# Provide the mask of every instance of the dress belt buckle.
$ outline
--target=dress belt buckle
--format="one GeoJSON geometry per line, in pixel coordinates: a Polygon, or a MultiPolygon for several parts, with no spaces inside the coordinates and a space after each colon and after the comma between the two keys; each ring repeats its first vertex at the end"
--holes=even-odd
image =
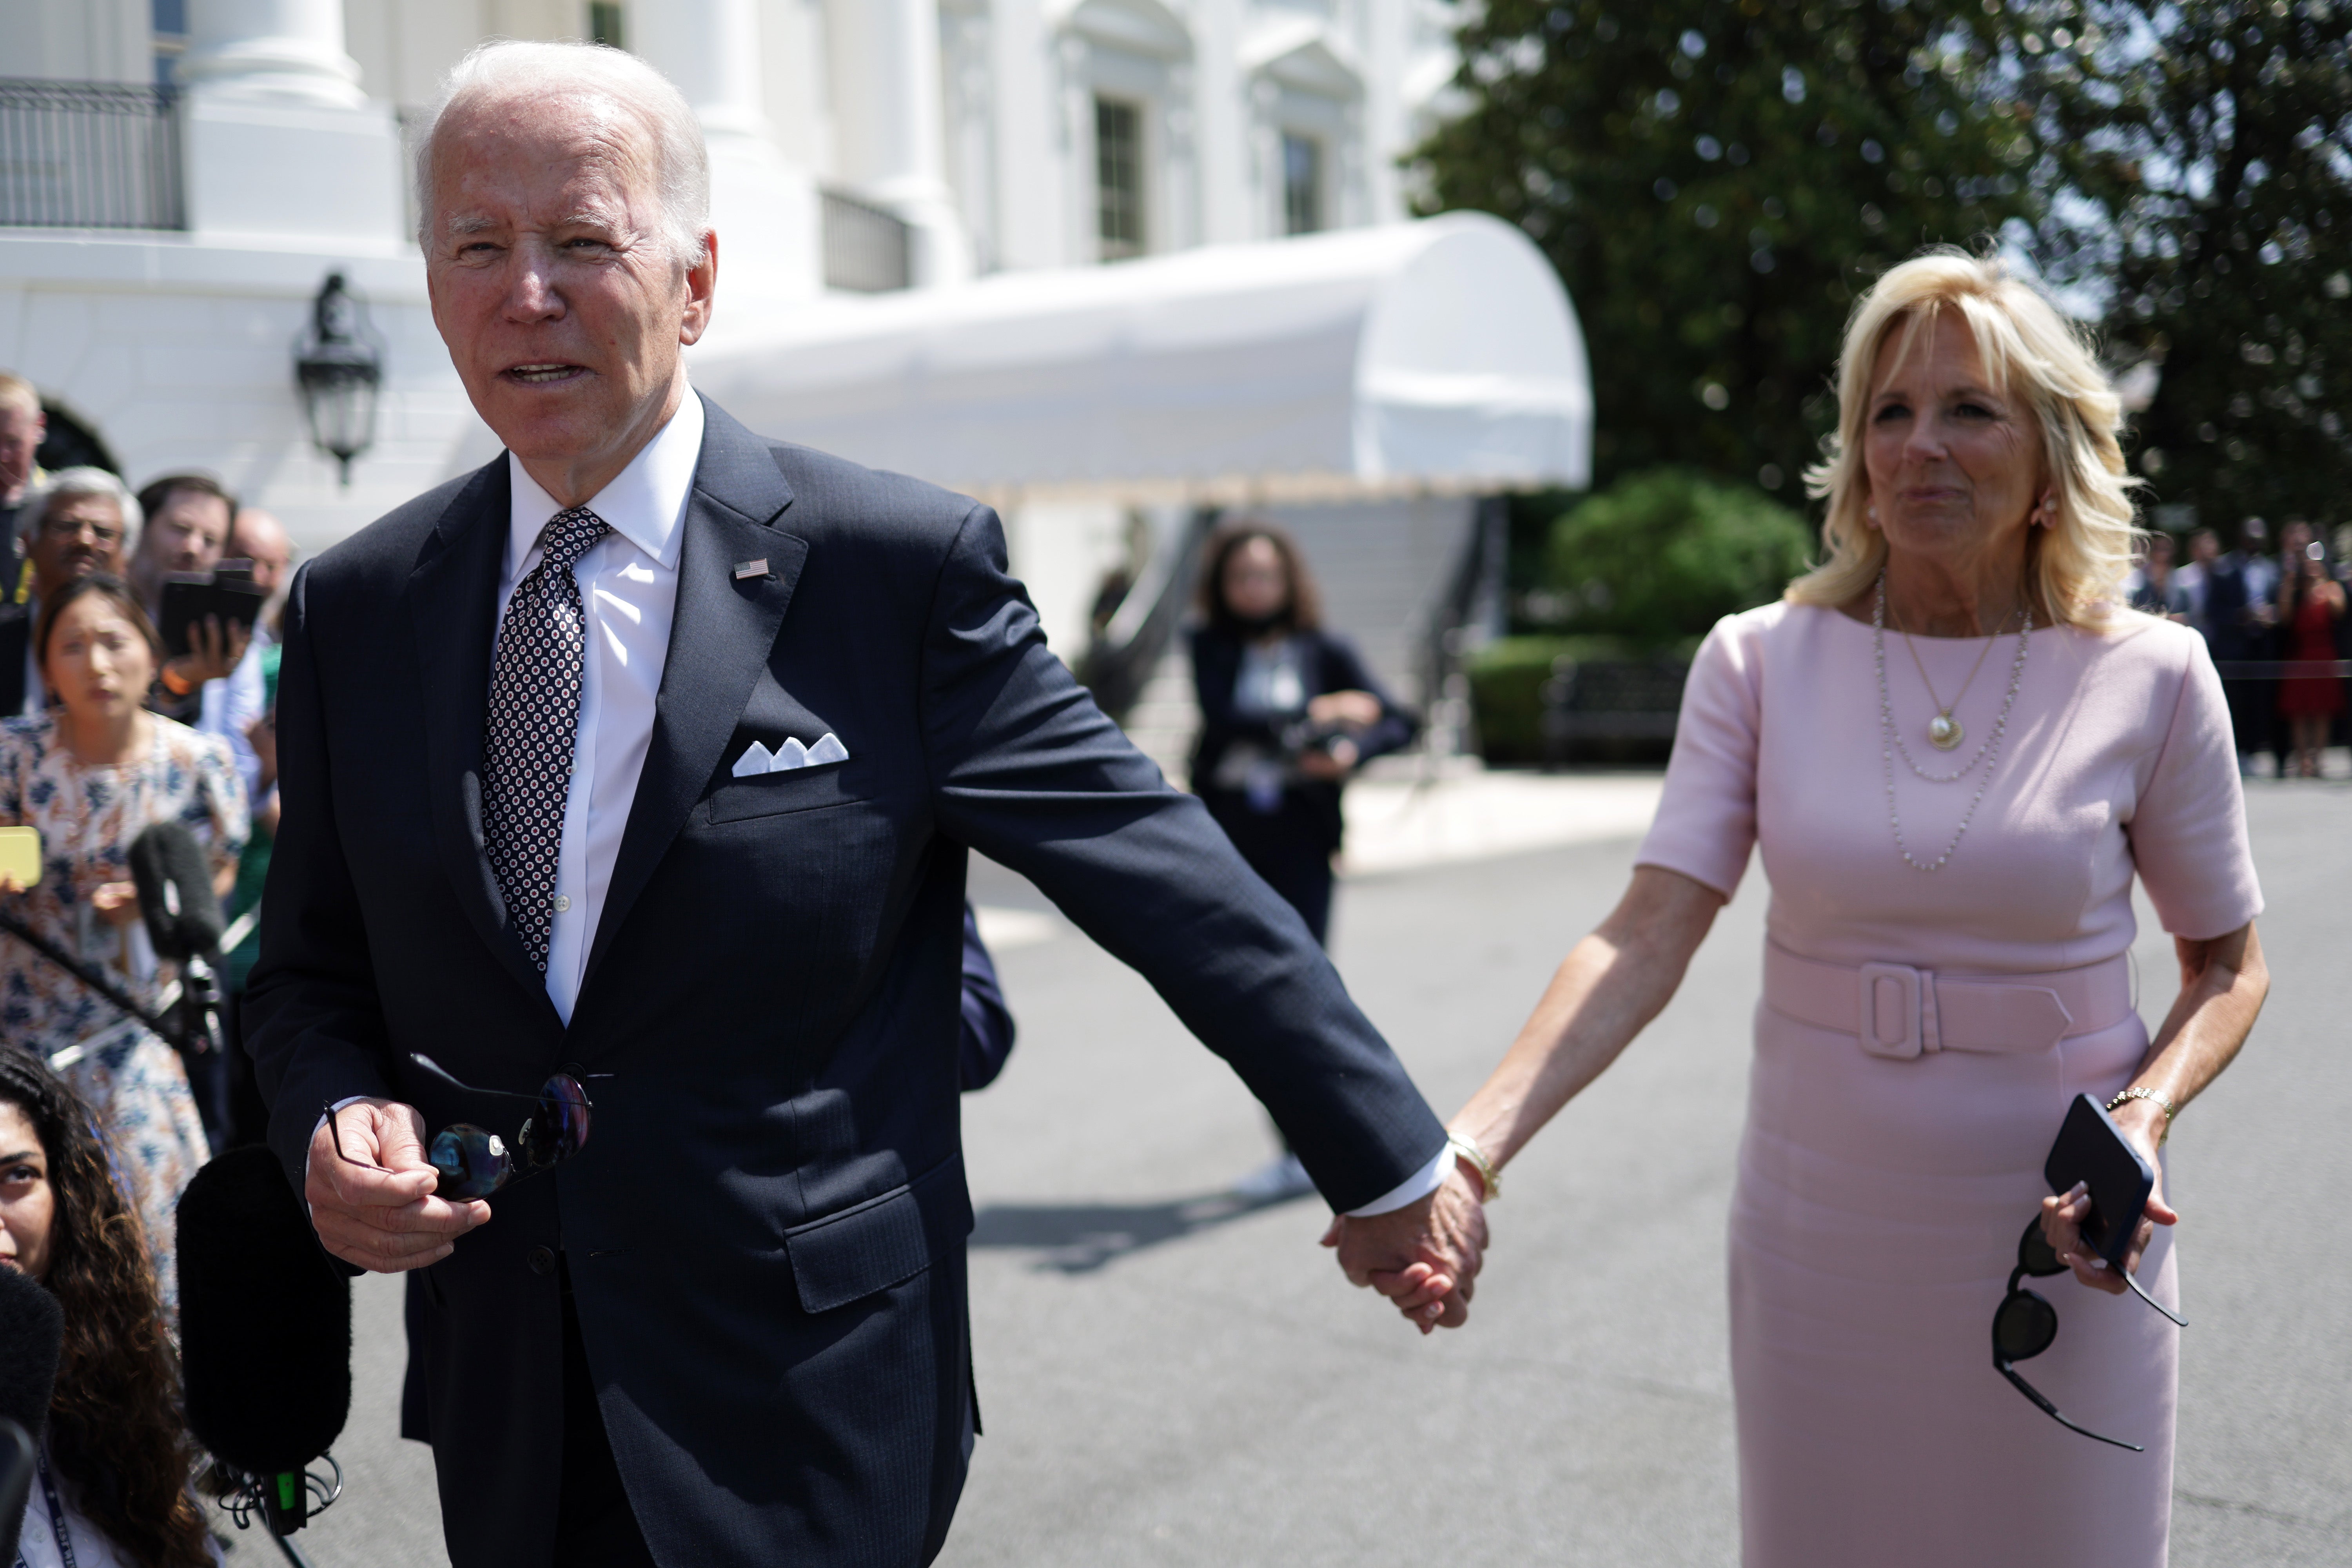
{"type": "Polygon", "coordinates": [[[1925,1005],[1931,995],[1929,975],[1913,966],[1876,962],[1862,965],[1858,973],[1856,1034],[1864,1051],[1891,1059],[1915,1059],[1930,1048],[1924,1026],[1925,1005]]]}

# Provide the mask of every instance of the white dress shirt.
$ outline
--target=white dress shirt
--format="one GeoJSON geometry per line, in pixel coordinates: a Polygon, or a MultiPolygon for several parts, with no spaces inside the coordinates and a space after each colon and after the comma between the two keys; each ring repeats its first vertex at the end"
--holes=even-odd
{"type": "MultiPolygon", "coordinates": [[[[684,517],[703,440],[705,416],[699,399],[688,389],[677,412],[622,472],[585,504],[612,529],[573,565],[585,615],[583,680],[571,780],[559,851],[545,985],[560,1016],[569,1025],[649,744],[674,615],[684,517]]],[[[510,453],[510,531],[498,592],[497,616],[500,628],[513,590],[541,559],[540,535],[560,508],[510,453]]]]}
{"type": "Polygon", "coordinates": [[[205,682],[201,690],[199,711],[193,727],[203,732],[218,736],[228,742],[235,763],[246,784],[248,802],[258,807],[260,763],[247,731],[266,710],[266,680],[260,665],[266,640],[258,634],[252,637],[243,657],[227,678],[205,682]]]}

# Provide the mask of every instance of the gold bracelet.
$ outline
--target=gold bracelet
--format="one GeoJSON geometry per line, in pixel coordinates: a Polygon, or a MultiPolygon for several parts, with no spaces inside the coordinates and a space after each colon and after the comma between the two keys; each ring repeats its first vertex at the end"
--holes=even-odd
{"type": "Polygon", "coordinates": [[[1482,1202],[1493,1202],[1499,1196],[1500,1181],[1498,1169],[1475,1141],[1466,1134],[1449,1131],[1447,1144],[1448,1150],[1460,1159],[1468,1162],[1478,1174],[1482,1187],[1482,1202]]]}
{"type": "Polygon", "coordinates": [[[2131,1087],[2120,1092],[2106,1103],[2106,1109],[2111,1112],[2129,1100],[2144,1100],[2156,1105],[2163,1111],[2165,1120],[2163,1130],[2159,1137],[2159,1149],[2168,1140],[2169,1129],[2178,1109],[2173,1102],[2158,1092],[2140,1087],[2131,1087]]]}

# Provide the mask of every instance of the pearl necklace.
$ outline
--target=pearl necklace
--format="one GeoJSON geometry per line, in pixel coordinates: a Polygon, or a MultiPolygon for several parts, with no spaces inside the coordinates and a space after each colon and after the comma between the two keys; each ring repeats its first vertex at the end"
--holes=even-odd
{"type": "Polygon", "coordinates": [[[1991,732],[1969,762],[1951,775],[1935,775],[1920,768],[1905,745],[1895,721],[1886,674],[1884,635],[1886,602],[1885,570],[1878,576],[1873,619],[1874,660],[1881,711],[1883,770],[1891,828],[1903,862],[1924,874],[1940,869],[1948,862],[1968,829],[1991,780],[2011,709],[2021,687],[2033,624],[2030,605],[2026,610],[2008,689],[1991,732]],[[1923,864],[1912,856],[1899,821],[1895,800],[1894,758],[1898,750],[1914,773],[1927,783],[1955,783],[1984,763],[1985,773],[1946,849],[1933,862],[1923,864]]]}

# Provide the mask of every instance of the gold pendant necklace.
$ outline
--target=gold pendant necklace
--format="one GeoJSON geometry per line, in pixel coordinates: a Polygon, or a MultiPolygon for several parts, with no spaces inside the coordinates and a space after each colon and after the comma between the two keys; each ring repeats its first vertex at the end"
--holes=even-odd
{"type": "Polygon", "coordinates": [[[1989,635],[1975,664],[1950,704],[1944,703],[1937,694],[1907,628],[1897,626],[1937,712],[1927,725],[1927,738],[1937,750],[1948,752],[1958,749],[1967,738],[1965,729],[1954,712],[1981,668],[1993,643],[2011,618],[2005,616],[2000,626],[1989,635]]]}

